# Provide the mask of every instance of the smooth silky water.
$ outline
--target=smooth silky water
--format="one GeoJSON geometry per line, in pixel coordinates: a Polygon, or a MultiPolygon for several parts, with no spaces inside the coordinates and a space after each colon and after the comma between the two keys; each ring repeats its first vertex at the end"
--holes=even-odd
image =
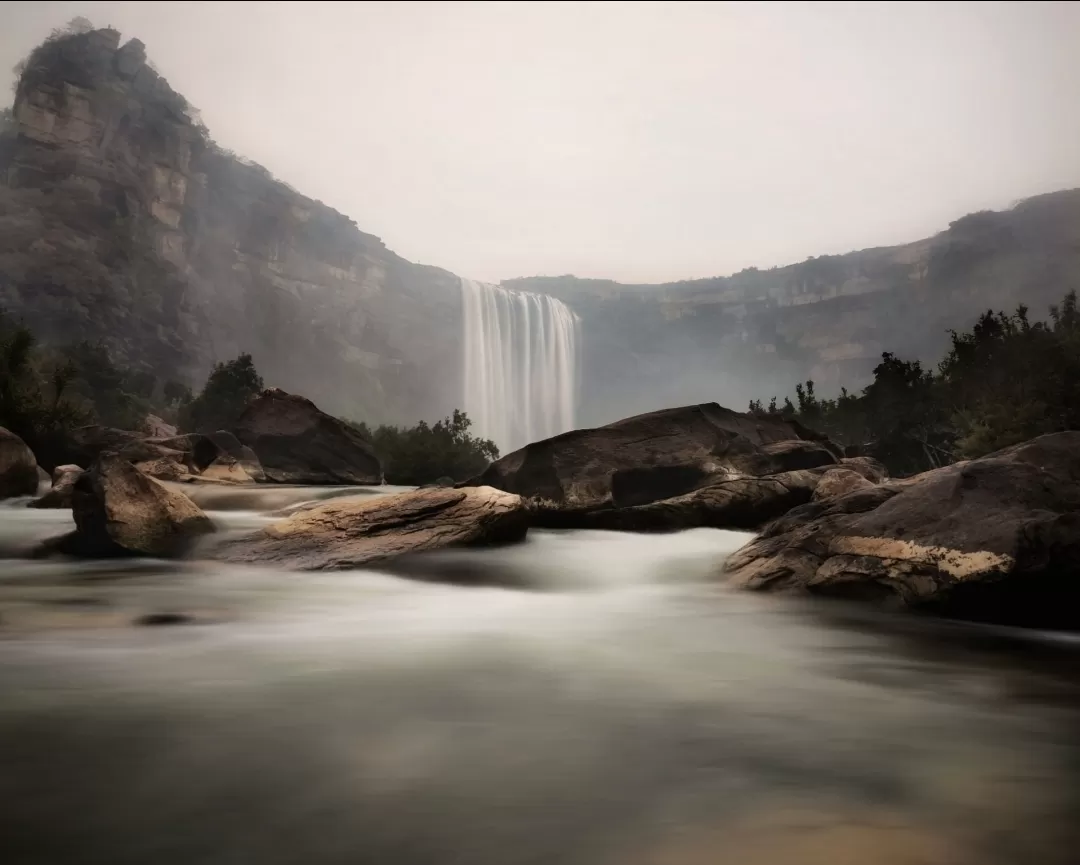
{"type": "MultiPolygon", "coordinates": [[[[4,863],[309,863],[685,865],[819,865],[1072,865],[1076,860],[1079,752],[1075,646],[1055,635],[1014,635],[729,591],[715,578],[720,564],[747,536],[704,528],[668,535],[533,531],[525,544],[502,549],[445,553],[414,561],[408,578],[385,571],[288,573],[195,561],[74,563],[15,558],[36,540],[71,527],[70,513],[9,507],[0,510],[0,849],[4,863]],[[190,624],[151,627],[132,624],[159,613],[190,616],[190,624]]],[[[253,529],[289,506],[334,495],[378,495],[383,489],[262,488],[195,492],[226,535],[253,529]]]]}

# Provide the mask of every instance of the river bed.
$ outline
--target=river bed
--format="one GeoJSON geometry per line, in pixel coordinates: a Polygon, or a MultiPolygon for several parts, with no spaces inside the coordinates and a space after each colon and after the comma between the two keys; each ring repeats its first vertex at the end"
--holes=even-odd
{"type": "MultiPolygon", "coordinates": [[[[535,531],[518,547],[430,555],[408,572],[290,573],[197,561],[72,563],[15,557],[35,541],[70,528],[70,512],[0,508],[0,845],[5,863],[304,863],[692,865],[1008,865],[1075,864],[1080,763],[1075,642],[1063,635],[1004,632],[729,591],[717,577],[721,561],[750,536],[703,528],[667,535],[535,531]],[[137,622],[175,620],[186,624],[146,628],[137,622]]],[[[261,488],[197,493],[224,535],[252,530],[296,503],[340,494],[379,495],[384,489],[261,488]]]]}

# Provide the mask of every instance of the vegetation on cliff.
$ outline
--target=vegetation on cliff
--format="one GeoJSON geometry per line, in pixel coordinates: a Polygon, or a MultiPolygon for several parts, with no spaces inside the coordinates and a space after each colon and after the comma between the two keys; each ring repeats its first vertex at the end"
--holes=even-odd
{"type": "Polygon", "coordinates": [[[750,404],[751,413],[764,417],[790,417],[825,433],[837,441],[881,460],[896,475],[909,475],[959,460],[978,457],[1045,433],[1080,429],[1080,312],[1075,291],[1067,293],[1061,303],[1051,307],[1048,321],[1032,322],[1023,304],[1012,313],[985,311],[970,331],[950,331],[951,346],[936,370],[924,368],[919,361],[907,361],[887,352],[874,370],[874,381],[857,396],[844,389],[833,399],[818,397],[812,380],[796,386],[794,402],[788,397],[779,405],[774,397],[767,406],[757,399],[750,404]]]}

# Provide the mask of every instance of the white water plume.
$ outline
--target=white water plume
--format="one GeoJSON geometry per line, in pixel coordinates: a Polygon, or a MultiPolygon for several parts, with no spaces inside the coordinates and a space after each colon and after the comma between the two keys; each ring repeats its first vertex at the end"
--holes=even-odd
{"type": "Polygon", "coordinates": [[[475,435],[493,440],[503,454],[538,440],[572,429],[575,424],[577,386],[578,318],[562,301],[545,295],[509,290],[500,286],[462,279],[464,326],[464,409],[473,422],[475,435]]]}

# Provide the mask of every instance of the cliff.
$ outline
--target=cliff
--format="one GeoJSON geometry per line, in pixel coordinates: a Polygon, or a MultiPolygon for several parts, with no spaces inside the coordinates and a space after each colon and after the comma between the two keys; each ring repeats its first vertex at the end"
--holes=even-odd
{"type": "Polygon", "coordinates": [[[0,304],[50,341],[103,340],[118,360],[153,373],[159,379],[199,384],[212,363],[248,350],[268,382],[305,394],[327,409],[350,417],[402,422],[450,412],[460,389],[460,303],[457,278],[448,272],[406,262],[344,216],[275,180],[266,170],[216,147],[184,99],[147,64],[143,44],[134,39],[121,46],[117,31],[97,30],[50,40],[32,52],[17,88],[10,127],[0,138],[0,304]]]}
{"type": "MultiPolygon", "coordinates": [[[[374,423],[440,418],[462,403],[462,309],[458,278],[447,271],[406,262],[341,214],[293,190],[260,167],[214,145],[189,105],[151,68],[138,39],[122,45],[116,30],[97,30],[53,39],[33,51],[18,85],[10,121],[0,118],[0,305],[50,341],[103,340],[117,360],[152,373],[161,386],[170,379],[198,386],[212,364],[248,350],[268,383],[306,395],[330,412],[374,423]]],[[[559,296],[582,318],[580,424],[596,425],[666,405],[717,401],[738,407],[751,398],[790,393],[794,382],[811,377],[822,392],[865,384],[884,349],[934,363],[945,349],[948,328],[969,326],[982,310],[1027,304],[1038,317],[1067,290],[1080,288],[1080,189],[1035,197],[1006,212],[969,214],[935,237],[905,245],[813,258],[801,264],[665,285],[628,285],[563,276],[510,280],[504,285],[559,296]]]]}
{"type": "Polygon", "coordinates": [[[601,421],[657,406],[649,396],[662,387],[674,403],[714,399],[740,406],[749,398],[791,393],[794,382],[811,377],[825,394],[843,385],[854,389],[867,383],[884,350],[936,364],[947,348],[949,328],[966,328],[987,308],[1011,310],[1024,303],[1039,320],[1068,290],[1080,290],[1080,189],[1031,197],[1007,211],[974,213],[957,220],[939,235],[909,244],[813,258],[798,264],[764,270],[752,268],[731,276],[655,285],[629,285],[564,276],[515,279],[503,285],[555,295],[572,304],[584,322],[584,422],[601,421]]]}

